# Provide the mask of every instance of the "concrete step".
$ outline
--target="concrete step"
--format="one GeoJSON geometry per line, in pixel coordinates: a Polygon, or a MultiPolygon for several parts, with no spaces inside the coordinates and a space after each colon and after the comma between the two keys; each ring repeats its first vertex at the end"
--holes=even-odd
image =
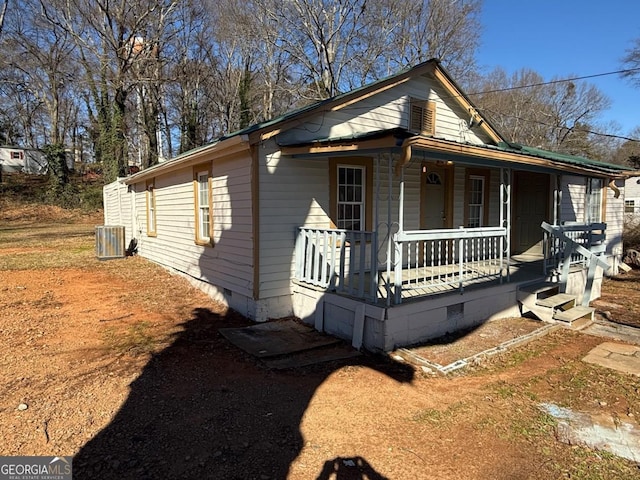
{"type": "Polygon", "coordinates": [[[553,319],[566,324],[573,329],[579,329],[584,328],[593,322],[595,309],[593,307],[579,306],[575,306],[567,310],[558,311],[553,315],[553,319]]]}
{"type": "Polygon", "coordinates": [[[535,295],[539,298],[545,298],[559,293],[559,284],[551,282],[541,282],[527,285],[519,289],[521,291],[525,293],[535,295]]]}
{"type": "Polygon", "coordinates": [[[555,309],[567,310],[575,306],[576,296],[564,293],[560,293],[546,298],[536,300],[536,305],[550,308],[555,309]]]}

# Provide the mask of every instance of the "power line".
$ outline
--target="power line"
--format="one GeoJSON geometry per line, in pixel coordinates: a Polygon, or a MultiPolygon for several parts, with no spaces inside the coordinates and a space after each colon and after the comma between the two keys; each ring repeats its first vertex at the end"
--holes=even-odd
{"type": "Polygon", "coordinates": [[[640,142],[640,140],[620,135],[610,134],[595,131],[583,128],[577,128],[560,125],[553,125],[542,121],[520,117],[515,115],[503,114],[490,109],[483,109],[479,108],[478,110],[501,116],[510,118],[526,122],[539,124],[551,128],[555,128],[569,130],[576,132],[580,132],[600,136],[634,142],[640,142]]]}
{"type": "Polygon", "coordinates": [[[640,67],[628,69],[581,76],[536,83],[527,85],[508,87],[480,92],[466,94],[467,96],[488,94],[489,93],[495,93],[520,89],[556,84],[588,79],[606,76],[631,73],[640,71],[640,67]]]}

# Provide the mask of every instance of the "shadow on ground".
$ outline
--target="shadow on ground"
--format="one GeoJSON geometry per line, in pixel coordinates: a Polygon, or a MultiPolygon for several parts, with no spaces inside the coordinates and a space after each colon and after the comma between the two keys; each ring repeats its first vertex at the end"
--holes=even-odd
{"type": "MultiPolygon", "coordinates": [[[[347,362],[323,364],[304,369],[276,372],[260,367],[255,360],[226,341],[218,332],[218,328],[244,326],[248,321],[237,315],[220,316],[205,309],[196,309],[172,344],[150,360],[139,377],[131,385],[130,395],[111,423],[84,446],[74,458],[74,479],[165,479],[176,478],[264,480],[286,478],[290,466],[305,444],[299,428],[301,419],[315,391],[330,374],[347,362]]],[[[383,473],[379,472],[362,457],[326,459],[317,466],[318,479],[336,478],[341,479],[384,479],[383,473]]],[[[412,382],[414,371],[410,366],[368,356],[362,356],[348,361],[350,365],[361,365],[376,369],[401,382],[412,382]]]]}

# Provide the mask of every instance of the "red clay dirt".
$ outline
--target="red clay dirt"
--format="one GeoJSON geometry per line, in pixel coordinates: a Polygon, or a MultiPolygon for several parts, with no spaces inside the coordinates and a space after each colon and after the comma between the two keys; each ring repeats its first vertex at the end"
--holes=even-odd
{"type": "MultiPolygon", "coordinates": [[[[640,415],[640,394],[637,379],[583,363],[579,360],[603,340],[564,329],[449,377],[428,376],[418,368],[369,353],[352,360],[274,372],[224,339],[217,329],[251,324],[248,320],[214,302],[183,279],[136,257],[99,263],[88,254],[82,263],[73,268],[0,270],[0,455],[74,455],[74,479],[173,478],[254,479],[493,479],[628,478],[640,472],[633,463],[556,442],[553,424],[536,408],[539,401],[551,401],[588,411],[604,411],[634,423],[640,415]]],[[[19,254],[14,244],[4,252],[0,243],[0,256],[19,254]]],[[[83,227],[90,245],[92,241],[90,220],[83,227]]]]}

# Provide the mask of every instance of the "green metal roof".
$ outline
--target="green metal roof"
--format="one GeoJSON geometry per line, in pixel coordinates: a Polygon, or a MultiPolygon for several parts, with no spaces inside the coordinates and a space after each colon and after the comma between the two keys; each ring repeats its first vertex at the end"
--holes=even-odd
{"type": "Polygon", "coordinates": [[[584,157],[566,154],[558,152],[550,151],[509,142],[501,142],[496,146],[501,151],[524,154],[565,164],[586,168],[593,168],[608,173],[621,174],[632,171],[628,167],[621,165],[608,163],[590,159],[584,157]]]}

